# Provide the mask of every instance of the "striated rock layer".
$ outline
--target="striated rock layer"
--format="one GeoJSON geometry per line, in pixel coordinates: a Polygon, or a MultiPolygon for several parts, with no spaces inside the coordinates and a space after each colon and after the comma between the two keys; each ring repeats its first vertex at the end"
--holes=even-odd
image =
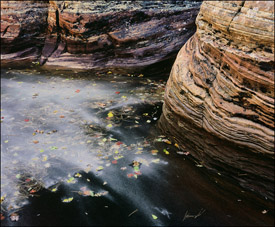
{"type": "Polygon", "coordinates": [[[32,1],[1,1],[1,66],[7,66],[12,67],[18,65],[25,65],[37,60],[40,56],[42,48],[44,44],[46,27],[47,25],[48,3],[42,0],[40,1],[30,0],[32,1]]]}
{"type": "Polygon", "coordinates": [[[84,69],[105,68],[113,68],[140,69],[150,65],[170,59],[176,56],[176,54],[181,47],[195,32],[195,19],[199,10],[200,2],[178,1],[112,1],[108,2],[99,0],[100,1],[50,1],[48,20],[48,26],[50,35],[47,40],[41,61],[43,64],[47,58],[46,66],[61,66],[84,69]],[[55,50],[53,53],[49,50],[55,50]]]}
{"type": "Polygon", "coordinates": [[[274,201],[274,1],[205,1],[201,6],[200,12],[196,20],[197,30],[195,34],[181,49],[173,66],[166,89],[163,114],[159,123],[162,129],[171,134],[183,149],[189,150],[193,157],[201,162],[204,166],[237,180],[241,185],[274,201]]]}
{"type": "Polygon", "coordinates": [[[91,1],[65,1],[32,0],[28,1],[1,1],[1,52],[2,66],[13,67],[17,63],[27,67],[27,63],[36,62],[41,65],[79,69],[124,68],[129,72],[139,70],[155,64],[154,68],[150,67],[151,72],[158,73],[156,69],[164,70],[166,60],[171,61],[169,68],[174,60],[179,49],[195,32],[195,19],[199,11],[201,1],[179,1],[175,0],[155,1],[107,1],[103,0],[91,1]]]}

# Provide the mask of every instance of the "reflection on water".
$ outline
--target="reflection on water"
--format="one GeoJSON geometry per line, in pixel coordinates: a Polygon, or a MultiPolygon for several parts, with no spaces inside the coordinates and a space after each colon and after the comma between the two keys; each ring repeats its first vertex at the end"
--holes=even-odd
{"type": "Polygon", "coordinates": [[[165,83],[157,78],[146,78],[142,75],[132,76],[117,75],[111,72],[104,74],[94,74],[71,72],[60,72],[54,74],[50,72],[30,70],[20,70],[1,71],[1,204],[3,224],[10,225],[156,225],[265,225],[272,223],[274,210],[270,204],[262,202],[257,204],[242,190],[232,186],[233,193],[221,189],[222,176],[215,185],[203,170],[189,160],[189,156],[160,134],[155,124],[160,116],[165,83]]]}

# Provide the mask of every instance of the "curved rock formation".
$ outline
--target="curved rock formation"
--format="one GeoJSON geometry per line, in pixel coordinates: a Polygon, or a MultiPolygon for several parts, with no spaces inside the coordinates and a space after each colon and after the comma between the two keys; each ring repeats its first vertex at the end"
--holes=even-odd
{"type": "Polygon", "coordinates": [[[163,113],[160,122],[161,127],[173,135],[183,148],[190,150],[190,153],[206,167],[213,169],[238,180],[244,187],[253,190],[270,199],[274,200],[274,1],[269,1],[206,1],[201,5],[201,9],[196,21],[197,27],[197,32],[181,49],[173,66],[166,89],[163,113]]]}
{"type": "Polygon", "coordinates": [[[12,67],[18,65],[25,65],[37,60],[40,56],[42,48],[44,44],[46,27],[47,25],[48,3],[45,1],[1,1],[1,67],[7,66],[12,67]]]}
{"type": "Polygon", "coordinates": [[[58,49],[49,58],[49,53],[43,54],[42,63],[47,58],[46,66],[62,66],[74,68],[88,69],[99,68],[111,68],[140,69],[158,62],[161,62],[176,56],[176,54],[181,47],[195,31],[195,19],[199,10],[200,2],[147,1],[113,1],[109,2],[103,1],[50,1],[48,21],[51,36],[48,40],[49,45],[45,44],[45,50],[50,49],[54,46],[58,49]]]}

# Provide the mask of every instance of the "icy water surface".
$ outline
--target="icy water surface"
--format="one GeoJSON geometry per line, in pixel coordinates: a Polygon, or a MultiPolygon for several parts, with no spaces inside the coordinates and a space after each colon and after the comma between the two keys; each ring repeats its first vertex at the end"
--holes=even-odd
{"type": "Polygon", "coordinates": [[[249,193],[224,181],[222,176],[209,176],[205,169],[191,160],[188,153],[182,151],[159,131],[156,124],[161,112],[165,81],[158,78],[147,78],[142,75],[117,75],[111,72],[103,74],[72,72],[53,72],[30,70],[1,70],[1,224],[11,226],[34,225],[34,226],[57,225],[77,226],[82,225],[113,225],[126,226],[133,225],[150,226],[154,225],[189,226],[207,225],[216,226],[227,225],[269,226],[274,224],[274,207],[267,201],[261,201],[249,193]]]}

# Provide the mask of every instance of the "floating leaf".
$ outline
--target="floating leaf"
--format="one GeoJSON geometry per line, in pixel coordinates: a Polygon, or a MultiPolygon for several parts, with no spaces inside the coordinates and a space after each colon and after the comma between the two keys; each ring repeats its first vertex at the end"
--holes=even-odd
{"type": "Polygon", "coordinates": [[[111,118],[114,116],[112,112],[111,111],[108,113],[108,117],[111,118]]]}
{"type": "Polygon", "coordinates": [[[4,143],[8,143],[9,141],[10,140],[5,140],[4,143]]]}
{"type": "Polygon", "coordinates": [[[35,144],[39,143],[40,142],[36,140],[32,142],[34,143],[35,144]]]}
{"type": "Polygon", "coordinates": [[[71,202],[73,199],[73,197],[71,197],[66,199],[65,199],[61,202],[67,203],[71,202]]]}
{"type": "Polygon", "coordinates": [[[32,189],[30,192],[30,194],[33,194],[37,192],[35,189],[32,189]]]}
{"type": "Polygon", "coordinates": [[[24,119],[25,122],[29,122],[29,119],[24,119]]]}
{"type": "Polygon", "coordinates": [[[5,199],[5,195],[3,196],[1,196],[1,204],[5,199]]]}
{"type": "Polygon", "coordinates": [[[76,182],[74,178],[75,177],[70,177],[67,181],[67,183],[75,183],[76,182]]]}
{"type": "Polygon", "coordinates": [[[22,176],[19,174],[17,174],[16,177],[18,179],[22,176]]]}
{"type": "Polygon", "coordinates": [[[50,149],[51,150],[55,150],[59,148],[55,146],[51,146],[50,149]]]}
{"type": "Polygon", "coordinates": [[[170,154],[168,153],[170,152],[165,149],[163,149],[163,151],[166,155],[170,154]]]}
{"type": "Polygon", "coordinates": [[[76,172],[75,177],[79,177],[79,178],[83,176],[79,173],[77,173],[76,172]]]}
{"type": "Polygon", "coordinates": [[[157,155],[158,151],[159,150],[151,150],[152,155],[157,155]]]}
{"type": "Polygon", "coordinates": [[[179,146],[176,142],[174,145],[178,148],[179,148],[179,146]]]}
{"type": "Polygon", "coordinates": [[[128,176],[126,177],[130,178],[134,176],[134,175],[135,174],[131,173],[126,175],[128,176]]]}
{"type": "Polygon", "coordinates": [[[123,158],[125,156],[120,155],[113,158],[116,160],[123,158]]]}
{"type": "Polygon", "coordinates": [[[120,94],[120,92],[118,91],[116,92],[114,93],[116,94],[120,94]]]}
{"type": "Polygon", "coordinates": [[[57,191],[57,188],[54,188],[50,191],[55,192],[57,191]]]}
{"type": "Polygon", "coordinates": [[[74,92],[79,93],[81,91],[78,89],[74,92]]]}
{"type": "Polygon", "coordinates": [[[108,124],[107,127],[111,128],[112,126],[113,128],[112,124],[108,124]]]}
{"type": "Polygon", "coordinates": [[[61,118],[65,118],[65,116],[63,115],[58,116],[61,118]]]}
{"type": "Polygon", "coordinates": [[[40,149],[40,153],[43,153],[44,151],[44,149],[40,149]]]}
{"type": "Polygon", "coordinates": [[[12,213],[10,216],[11,221],[18,221],[19,219],[19,215],[16,213],[12,213]]]}
{"type": "Polygon", "coordinates": [[[156,163],[159,163],[160,161],[160,159],[155,159],[150,162],[156,163]]]}
{"type": "Polygon", "coordinates": [[[103,170],[105,168],[103,166],[99,166],[99,168],[98,166],[96,170],[99,171],[103,170]]]}
{"type": "Polygon", "coordinates": [[[172,144],[170,143],[172,142],[167,139],[163,139],[162,141],[168,144],[172,144]]]}
{"type": "Polygon", "coordinates": [[[153,219],[158,219],[158,217],[156,215],[152,214],[153,219]]]}
{"type": "Polygon", "coordinates": [[[117,160],[113,160],[112,163],[113,164],[117,164],[117,160]]]}

